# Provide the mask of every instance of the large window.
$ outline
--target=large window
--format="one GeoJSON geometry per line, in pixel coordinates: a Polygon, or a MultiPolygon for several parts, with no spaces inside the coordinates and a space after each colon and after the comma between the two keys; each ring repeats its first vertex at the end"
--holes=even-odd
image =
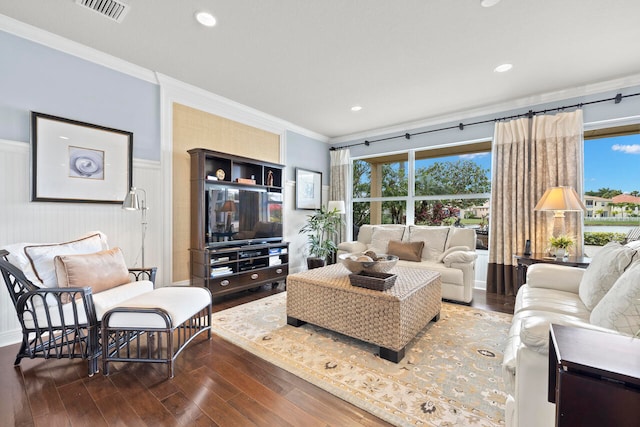
{"type": "Polygon", "coordinates": [[[455,146],[445,148],[412,150],[408,152],[370,158],[354,159],[353,164],[353,223],[356,227],[363,224],[413,224],[446,225],[453,224],[478,227],[484,227],[488,224],[491,162],[490,142],[476,144],[455,146]]]}

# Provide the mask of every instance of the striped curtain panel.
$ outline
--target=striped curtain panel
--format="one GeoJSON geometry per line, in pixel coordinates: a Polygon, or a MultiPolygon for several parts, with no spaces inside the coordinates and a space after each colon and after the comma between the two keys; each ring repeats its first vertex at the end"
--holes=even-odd
{"type": "MultiPolygon", "coordinates": [[[[553,228],[553,212],[534,212],[534,207],[547,188],[555,186],[569,186],[574,188],[579,195],[583,196],[583,126],[582,109],[574,112],[537,116],[496,123],[493,144],[492,190],[491,197],[489,248],[489,263],[487,277],[487,292],[514,296],[517,292],[516,269],[513,254],[522,252],[527,239],[531,240],[532,252],[547,252],[548,240],[553,228]]],[[[577,238],[575,249],[577,255],[582,255],[583,239],[581,213],[567,212],[565,220],[565,231],[577,238]]]]}
{"type": "Polygon", "coordinates": [[[330,151],[330,177],[329,200],[338,201],[344,201],[346,206],[347,213],[344,218],[345,220],[338,235],[341,236],[342,240],[347,240],[348,236],[346,232],[348,224],[351,224],[349,204],[348,196],[350,193],[349,183],[350,153],[349,149],[339,149],[330,151]]]}

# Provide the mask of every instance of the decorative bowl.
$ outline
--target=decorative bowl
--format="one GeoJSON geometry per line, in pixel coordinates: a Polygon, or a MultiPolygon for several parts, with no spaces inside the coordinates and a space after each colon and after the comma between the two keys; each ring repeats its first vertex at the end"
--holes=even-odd
{"type": "Polygon", "coordinates": [[[350,253],[342,254],[338,256],[339,261],[350,271],[355,274],[359,273],[363,271],[368,272],[381,273],[385,273],[395,266],[399,258],[394,255],[378,254],[375,260],[361,252],[356,253],[350,253]],[[369,259],[365,259],[366,256],[369,259]]]}

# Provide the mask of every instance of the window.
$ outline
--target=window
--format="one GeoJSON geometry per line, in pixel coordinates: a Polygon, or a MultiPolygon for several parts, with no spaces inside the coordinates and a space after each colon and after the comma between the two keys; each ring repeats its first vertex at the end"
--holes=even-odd
{"type": "Polygon", "coordinates": [[[631,228],[640,225],[640,169],[637,165],[640,161],[640,124],[588,131],[584,135],[584,181],[586,213],[585,231],[590,232],[598,231],[605,232],[625,233],[631,228]]]}
{"type": "Polygon", "coordinates": [[[389,224],[387,223],[441,225],[458,224],[484,228],[488,224],[489,206],[491,157],[490,152],[490,142],[476,143],[443,148],[411,150],[408,152],[368,158],[354,159],[353,164],[353,225],[358,226],[364,224],[389,224]]]}

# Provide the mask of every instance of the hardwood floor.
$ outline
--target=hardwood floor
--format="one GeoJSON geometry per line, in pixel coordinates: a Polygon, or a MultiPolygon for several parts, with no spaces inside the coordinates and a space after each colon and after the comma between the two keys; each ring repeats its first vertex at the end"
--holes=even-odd
{"type": "MultiPolygon", "coordinates": [[[[0,348],[0,426],[270,426],[389,426],[386,422],[215,336],[210,342],[200,337],[177,358],[175,379],[166,380],[166,365],[112,363],[108,378],[99,373],[90,378],[86,374],[86,362],[65,360],[23,360],[19,368],[13,366],[18,344],[0,348]]],[[[215,300],[214,312],[283,291],[282,285],[276,289],[266,286],[252,292],[248,291],[215,300]]],[[[476,289],[472,306],[481,309],[513,313],[514,298],[489,295],[476,289]]]]}

